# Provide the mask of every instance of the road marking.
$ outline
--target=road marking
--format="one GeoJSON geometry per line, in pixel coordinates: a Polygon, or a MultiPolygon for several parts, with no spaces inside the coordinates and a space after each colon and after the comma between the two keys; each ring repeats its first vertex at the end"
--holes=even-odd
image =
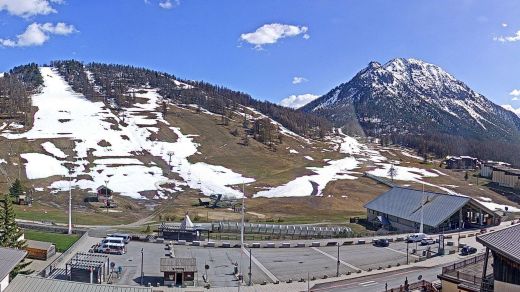
{"type": "Polygon", "coordinates": [[[256,266],[262,270],[271,280],[272,282],[276,282],[279,281],[275,276],[252,255],[251,256],[248,250],[247,250],[243,247],[242,249],[245,254],[247,257],[251,257],[252,262],[254,262],[256,266]]]}
{"type": "Polygon", "coordinates": [[[369,286],[377,284],[377,282],[375,281],[369,281],[367,282],[359,283],[360,286],[369,286]]]}
{"type": "MultiPolygon", "coordinates": [[[[408,254],[405,252],[390,248],[391,247],[384,247],[387,249],[401,254],[406,255],[408,254]]],[[[417,257],[417,256],[410,253],[409,254],[408,252],[409,256],[413,257],[417,257]]]]}
{"type": "MultiPolygon", "coordinates": [[[[332,259],[336,261],[338,260],[337,257],[335,257],[315,247],[312,247],[310,248],[332,259]]],[[[344,261],[340,260],[340,263],[355,270],[361,270],[361,269],[344,261]]]]}

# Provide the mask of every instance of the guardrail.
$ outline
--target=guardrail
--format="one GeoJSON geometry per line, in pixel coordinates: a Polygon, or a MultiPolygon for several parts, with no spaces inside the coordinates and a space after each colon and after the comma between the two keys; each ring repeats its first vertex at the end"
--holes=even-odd
{"type": "MultiPolygon", "coordinates": [[[[25,229],[31,229],[41,231],[59,233],[64,233],[68,232],[68,228],[67,226],[63,226],[48,224],[29,223],[27,222],[17,222],[18,227],[25,229]]],[[[71,233],[82,235],[88,231],[84,229],[73,228],[71,233]]]]}

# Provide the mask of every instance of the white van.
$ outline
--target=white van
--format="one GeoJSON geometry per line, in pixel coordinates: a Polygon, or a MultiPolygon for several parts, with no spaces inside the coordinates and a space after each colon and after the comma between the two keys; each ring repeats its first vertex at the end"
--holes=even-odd
{"type": "Polygon", "coordinates": [[[423,233],[415,233],[417,234],[413,234],[409,236],[408,235],[407,242],[410,243],[419,242],[428,237],[427,236],[427,235],[423,233]]]}
{"type": "Polygon", "coordinates": [[[98,252],[108,254],[117,254],[121,255],[126,253],[126,248],[124,243],[114,243],[106,242],[108,243],[103,243],[95,249],[98,252]]]}
{"type": "Polygon", "coordinates": [[[119,238],[123,238],[124,243],[127,244],[128,244],[131,239],[130,235],[126,234],[118,233],[113,234],[109,235],[109,237],[119,238]]]}
{"type": "Polygon", "coordinates": [[[118,244],[125,244],[124,239],[125,238],[119,237],[107,237],[101,241],[101,244],[111,243],[118,244]]]}

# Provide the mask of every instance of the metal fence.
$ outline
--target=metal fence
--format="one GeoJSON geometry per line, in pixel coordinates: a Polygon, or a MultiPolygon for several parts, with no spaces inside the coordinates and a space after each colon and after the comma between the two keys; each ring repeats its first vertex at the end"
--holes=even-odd
{"type": "Polygon", "coordinates": [[[448,266],[443,267],[442,270],[442,274],[446,274],[450,272],[458,270],[465,267],[469,265],[471,265],[484,261],[485,257],[485,254],[481,254],[474,257],[467,259],[466,260],[457,262],[448,266]]]}
{"type": "Polygon", "coordinates": [[[396,292],[401,291],[399,292],[411,291],[415,291],[434,292],[438,292],[439,290],[431,283],[427,281],[423,280],[421,280],[421,281],[410,284],[406,286],[404,285],[400,285],[402,286],[395,288],[385,290],[387,291],[396,292]]]}
{"type": "MultiPolygon", "coordinates": [[[[244,223],[244,234],[249,235],[268,236],[274,238],[292,238],[296,239],[303,238],[331,238],[341,236],[346,236],[352,232],[351,228],[342,226],[324,227],[304,225],[294,225],[266,224],[244,223]]],[[[241,233],[241,223],[235,222],[222,221],[220,222],[212,223],[211,230],[216,233],[241,233]]]]}

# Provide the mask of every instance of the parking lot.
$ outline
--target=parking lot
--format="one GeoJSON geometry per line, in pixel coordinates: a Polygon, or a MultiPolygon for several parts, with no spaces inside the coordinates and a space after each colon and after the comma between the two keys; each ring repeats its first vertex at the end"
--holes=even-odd
{"type": "MultiPolygon", "coordinates": [[[[173,245],[175,257],[194,257],[197,261],[197,272],[195,279],[199,286],[209,283],[213,287],[230,287],[238,285],[238,280],[234,272],[235,266],[243,272],[245,285],[249,282],[249,267],[251,262],[252,282],[256,284],[290,280],[297,281],[301,279],[313,278],[332,277],[337,274],[337,258],[338,248],[334,246],[292,248],[253,248],[249,258],[249,249],[209,247],[182,245],[173,245]],[[205,269],[206,264],[210,269],[205,269]]],[[[164,243],[155,243],[132,241],[127,245],[127,253],[123,255],[110,255],[110,261],[115,263],[115,270],[122,266],[122,273],[118,276],[114,276],[112,282],[123,285],[139,285],[141,281],[141,260],[143,261],[143,284],[162,285],[162,275],[159,264],[160,258],[169,256],[170,251],[164,243]]],[[[339,252],[340,263],[339,270],[340,274],[354,273],[360,270],[376,269],[380,267],[385,268],[389,265],[406,264],[406,242],[394,242],[388,247],[377,247],[367,244],[344,246],[340,246],[339,252]]],[[[414,261],[419,257],[409,254],[409,260],[414,261]]],[[[415,248],[415,244],[409,244],[410,253],[415,248]]],[[[428,248],[423,246],[417,245],[419,251],[428,248]]],[[[437,245],[431,245],[432,250],[437,251],[437,245]]]]}

